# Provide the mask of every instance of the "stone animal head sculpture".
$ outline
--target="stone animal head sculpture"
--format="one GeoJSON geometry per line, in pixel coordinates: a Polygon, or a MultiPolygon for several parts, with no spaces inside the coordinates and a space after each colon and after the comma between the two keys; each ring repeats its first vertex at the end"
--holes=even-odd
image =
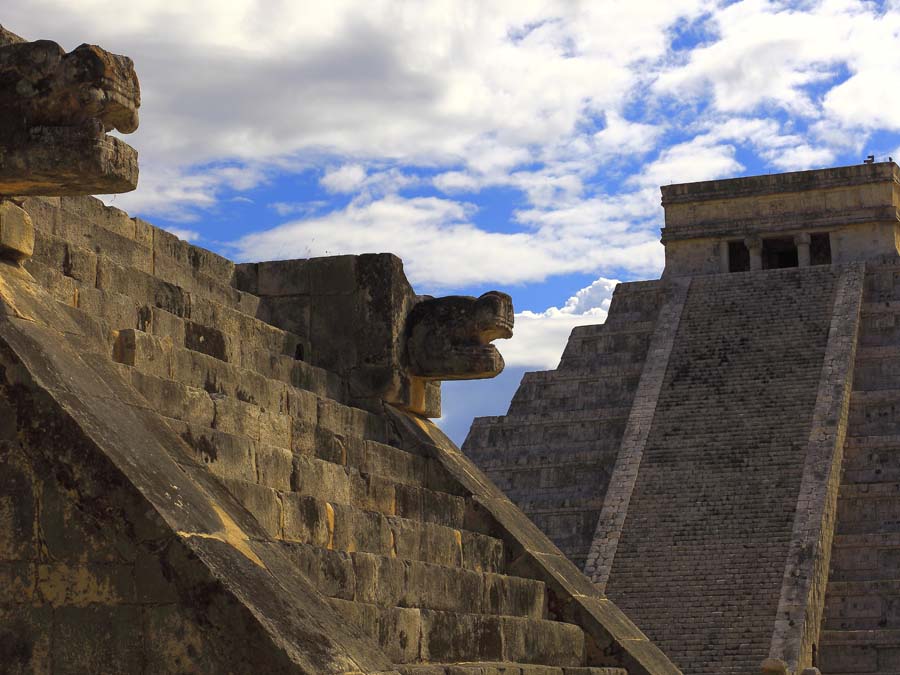
{"type": "Polygon", "coordinates": [[[133,190],[137,184],[137,153],[125,143],[106,134],[113,129],[129,134],[137,129],[140,88],[131,59],[110,53],[94,45],[82,45],[68,54],[53,41],[27,42],[0,28],[0,196],[25,195],[55,196],[115,193],[133,190]]]}
{"type": "Polygon", "coordinates": [[[496,291],[490,291],[477,298],[465,296],[427,297],[413,307],[407,319],[406,336],[408,371],[414,376],[437,380],[456,380],[490,378],[499,374],[504,369],[504,360],[491,341],[512,337],[514,318],[512,301],[509,295],[496,291]]]}

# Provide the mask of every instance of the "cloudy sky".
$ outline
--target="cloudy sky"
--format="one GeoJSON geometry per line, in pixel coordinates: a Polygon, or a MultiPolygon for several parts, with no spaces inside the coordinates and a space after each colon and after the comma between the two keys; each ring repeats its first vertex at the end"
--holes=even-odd
{"type": "Polygon", "coordinates": [[[143,88],[142,126],[128,141],[141,152],[141,184],[137,191],[108,201],[239,261],[392,250],[404,259],[408,275],[420,293],[477,295],[494,287],[512,293],[517,309],[516,337],[499,343],[508,370],[494,382],[444,384],[445,428],[461,443],[473,414],[502,414],[524,371],[555,367],[572,325],[603,321],[615,281],[657,277],[663,265],[659,184],[857,163],[868,154],[900,156],[900,1],[833,0],[796,2],[677,0],[420,0],[193,0],[187,4],[162,0],[4,0],[0,23],[29,39],[52,38],[68,49],[87,41],[133,57],[143,88]]]}

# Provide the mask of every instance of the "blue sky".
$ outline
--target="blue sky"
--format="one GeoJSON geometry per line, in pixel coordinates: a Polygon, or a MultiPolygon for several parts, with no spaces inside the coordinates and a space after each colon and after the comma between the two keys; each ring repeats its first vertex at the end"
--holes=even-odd
{"type": "Polygon", "coordinates": [[[136,192],[106,200],[239,261],[390,250],[402,256],[409,277],[420,293],[477,295],[494,287],[512,293],[518,312],[515,338],[497,343],[507,360],[507,371],[494,381],[444,384],[445,428],[461,443],[473,415],[504,413],[523,371],[554,368],[572,326],[604,320],[614,281],[657,277],[663,266],[659,184],[857,163],[869,154],[900,157],[900,60],[895,57],[900,29],[900,2],[641,0],[382,1],[197,0],[177,8],[170,1],[6,0],[0,22],[28,39],[49,38],[69,49],[88,41],[134,58],[143,88],[142,127],[128,139],[141,153],[141,184],[136,192]]]}

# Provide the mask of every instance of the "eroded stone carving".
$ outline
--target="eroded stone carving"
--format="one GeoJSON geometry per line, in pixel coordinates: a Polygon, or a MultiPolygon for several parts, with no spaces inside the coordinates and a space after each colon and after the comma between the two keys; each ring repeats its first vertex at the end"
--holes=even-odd
{"type": "Polygon", "coordinates": [[[348,395],[356,406],[379,411],[385,402],[427,417],[441,417],[440,388],[441,380],[492,378],[501,372],[505,363],[491,340],[512,337],[513,308],[510,296],[493,290],[478,298],[459,296],[436,298],[416,294],[404,273],[402,261],[392,254],[367,254],[242,264],[236,267],[236,287],[261,297],[260,317],[303,338],[303,360],[343,376],[348,384],[348,395]]]}
{"type": "Polygon", "coordinates": [[[112,129],[129,134],[137,129],[140,88],[131,59],[110,53],[94,45],[82,45],[68,54],[55,42],[44,40],[32,42],[16,41],[16,36],[4,30],[0,36],[0,196],[18,195],[55,196],[117,193],[133,190],[138,182],[137,152],[121,140],[107,135],[112,129]]]}
{"type": "Polygon", "coordinates": [[[512,337],[514,318],[512,301],[509,295],[496,291],[491,291],[476,298],[467,296],[427,297],[414,306],[407,319],[407,346],[408,368],[411,375],[438,380],[476,379],[494,377],[503,370],[504,360],[491,341],[512,337]]]}

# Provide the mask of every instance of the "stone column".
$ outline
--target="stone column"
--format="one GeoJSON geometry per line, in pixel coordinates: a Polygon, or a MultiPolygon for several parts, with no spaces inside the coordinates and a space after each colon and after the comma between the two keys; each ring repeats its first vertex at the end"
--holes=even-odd
{"type": "Polygon", "coordinates": [[[750,271],[762,270],[762,260],[761,256],[762,246],[762,239],[757,236],[753,236],[745,238],[744,242],[749,251],[750,257],[750,271]]]}
{"type": "Polygon", "coordinates": [[[720,255],[720,273],[727,273],[731,271],[730,268],[729,243],[727,240],[722,240],[719,245],[720,255]]]}
{"type": "Polygon", "coordinates": [[[805,267],[810,266],[810,234],[805,232],[795,235],[794,240],[797,247],[798,257],[798,267],[805,267]]]}

